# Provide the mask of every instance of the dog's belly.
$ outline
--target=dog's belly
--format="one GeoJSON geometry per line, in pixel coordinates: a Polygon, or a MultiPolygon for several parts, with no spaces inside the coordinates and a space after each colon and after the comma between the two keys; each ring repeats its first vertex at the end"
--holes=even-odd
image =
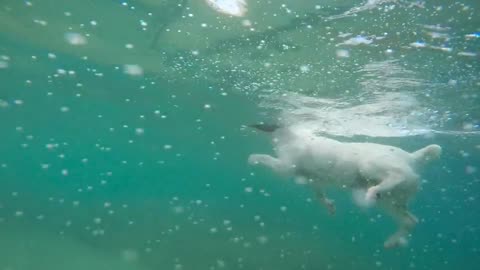
{"type": "Polygon", "coordinates": [[[356,163],[349,161],[330,160],[330,161],[310,159],[298,162],[297,163],[297,168],[296,173],[300,176],[306,177],[315,183],[322,185],[332,185],[345,188],[351,188],[359,185],[360,179],[357,168],[356,163]]]}
{"type": "Polygon", "coordinates": [[[358,170],[359,153],[352,151],[352,149],[346,145],[335,141],[326,139],[309,140],[301,139],[290,140],[286,142],[278,142],[277,153],[280,159],[294,167],[296,176],[304,177],[321,185],[324,184],[342,187],[348,187],[357,186],[359,177],[358,170]]]}

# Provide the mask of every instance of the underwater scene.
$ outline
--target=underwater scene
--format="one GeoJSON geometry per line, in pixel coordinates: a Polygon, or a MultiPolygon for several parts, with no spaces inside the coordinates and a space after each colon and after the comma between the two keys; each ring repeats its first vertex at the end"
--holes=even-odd
{"type": "Polygon", "coordinates": [[[0,270],[115,270],[326,269],[436,269],[480,269],[480,0],[411,0],[1,0],[0,11],[0,270]]]}

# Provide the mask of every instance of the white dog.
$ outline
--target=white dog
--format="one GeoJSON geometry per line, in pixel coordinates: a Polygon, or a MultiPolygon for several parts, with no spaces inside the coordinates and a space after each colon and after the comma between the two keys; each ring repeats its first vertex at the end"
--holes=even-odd
{"type": "Polygon", "coordinates": [[[318,198],[328,209],[332,215],[335,211],[333,201],[327,198],[324,193],[324,187],[330,185],[353,190],[357,197],[357,203],[363,202],[364,206],[376,203],[385,209],[398,221],[398,230],[385,241],[384,246],[388,248],[405,245],[409,234],[418,221],[416,217],[409,212],[407,208],[408,201],[413,197],[417,190],[419,183],[418,169],[430,161],[439,158],[441,151],[441,147],[437,145],[430,145],[415,152],[409,153],[399,148],[391,146],[371,143],[345,143],[324,137],[317,136],[309,132],[294,127],[286,128],[270,125],[259,124],[251,126],[263,131],[271,132],[274,137],[275,151],[278,157],[262,154],[251,154],[248,160],[250,164],[261,164],[284,176],[294,178],[297,183],[306,183],[312,186],[318,198]],[[360,199],[358,194],[362,194],[360,199]]]}

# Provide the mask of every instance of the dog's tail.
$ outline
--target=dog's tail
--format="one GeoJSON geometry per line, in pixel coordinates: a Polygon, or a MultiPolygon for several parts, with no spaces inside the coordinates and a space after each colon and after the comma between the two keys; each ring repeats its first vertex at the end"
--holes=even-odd
{"type": "Polygon", "coordinates": [[[412,155],[416,162],[420,164],[426,164],[430,162],[439,158],[441,154],[442,150],[442,149],[439,145],[433,144],[427,146],[412,153],[412,155]]]}
{"type": "Polygon", "coordinates": [[[254,124],[248,125],[248,126],[264,132],[272,133],[273,132],[282,127],[276,124],[269,124],[261,123],[259,124],[254,124]]]}

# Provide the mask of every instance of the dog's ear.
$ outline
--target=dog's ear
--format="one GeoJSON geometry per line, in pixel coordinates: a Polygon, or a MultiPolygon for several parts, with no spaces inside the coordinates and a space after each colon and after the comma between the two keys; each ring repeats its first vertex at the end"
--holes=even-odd
{"type": "Polygon", "coordinates": [[[280,128],[280,126],[275,124],[269,124],[262,123],[258,124],[253,124],[248,126],[264,132],[268,132],[270,133],[275,131],[280,128]]]}
{"type": "Polygon", "coordinates": [[[431,161],[438,159],[441,155],[442,149],[439,145],[433,144],[423,148],[412,153],[412,155],[416,162],[421,164],[425,164],[431,161]]]}

